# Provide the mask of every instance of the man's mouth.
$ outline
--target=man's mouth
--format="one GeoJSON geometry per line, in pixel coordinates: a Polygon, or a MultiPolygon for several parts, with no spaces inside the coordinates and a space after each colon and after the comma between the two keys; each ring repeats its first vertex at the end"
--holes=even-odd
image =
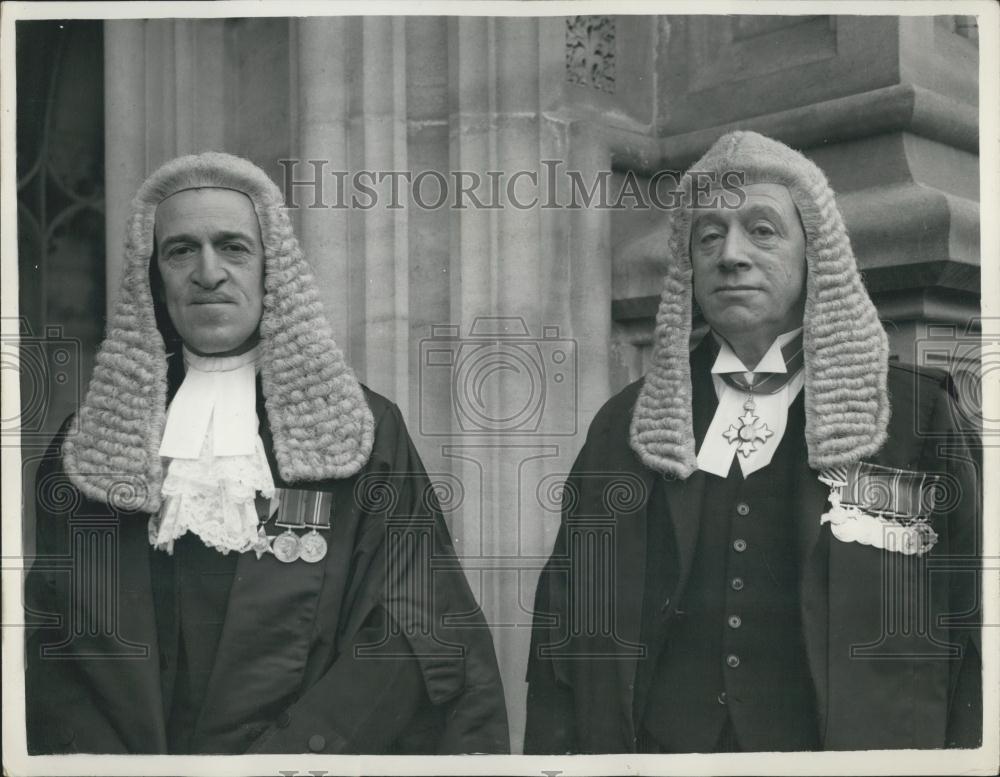
{"type": "Polygon", "coordinates": [[[230,304],[234,304],[234,300],[228,298],[216,297],[210,298],[201,298],[192,300],[191,304],[195,305],[230,304]]]}
{"type": "Polygon", "coordinates": [[[729,286],[716,287],[716,293],[759,291],[759,287],[744,285],[733,285],[729,286]]]}

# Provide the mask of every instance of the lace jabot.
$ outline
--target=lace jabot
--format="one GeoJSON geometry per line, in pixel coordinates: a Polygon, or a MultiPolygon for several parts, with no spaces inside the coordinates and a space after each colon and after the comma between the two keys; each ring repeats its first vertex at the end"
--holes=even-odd
{"type": "Polygon", "coordinates": [[[205,544],[223,553],[248,551],[257,540],[259,520],[255,505],[257,491],[267,498],[274,496],[274,484],[259,431],[256,403],[255,377],[258,352],[256,348],[246,353],[231,357],[203,357],[184,350],[185,378],[168,409],[165,429],[159,452],[166,459],[160,512],[149,520],[149,543],[172,554],[174,540],[190,531],[198,535],[205,544]]]}

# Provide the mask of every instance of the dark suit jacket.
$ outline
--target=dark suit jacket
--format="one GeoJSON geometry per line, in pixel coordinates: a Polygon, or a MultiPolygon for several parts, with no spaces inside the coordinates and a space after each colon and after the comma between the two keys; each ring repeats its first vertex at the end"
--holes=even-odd
{"type": "MultiPolygon", "coordinates": [[[[193,739],[196,752],[233,754],[246,752],[409,753],[509,752],[505,703],[490,633],[455,556],[449,533],[397,407],[383,398],[365,390],[376,421],[374,452],[362,472],[349,479],[277,485],[331,491],[334,507],[328,554],[321,563],[283,563],[269,555],[242,554],[238,560],[218,651],[193,739]]],[[[29,752],[165,753],[170,673],[176,664],[176,641],[159,643],[156,616],[169,620],[160,632],[175,628],[169,606],[154,612],[153,576],[168,557],[149,548],[146,514],[120,514],[80,496],[61,471],[58,437],[38,474],[37,560],[25,586],[30,620],[47,622],[27,640],[26,708],[29,752]]],[[[261,411],[262,437],[271,457],[270,435],[261,411]]]]}
{"type": "MultiPolygon", "coordinates": [[[[816,693],[822,747],[826,749],[935,748],[954,745],[977,746],[981,733],[981,692],[977,619],[980,493],[978,463],[956,425],[946,374],[892,365],[888,376],[892,411],[888,441],[872,462],[887,466],[943,474],[948,492],[931,521],[941,540],[924,557],[906,556],[835,539],[820,521],[829,492],[808,465],[804,450],[794,492],[788,495],[787,519],[798,537],[801,612],[809,664],[816,693]]],[[[670,520],[677,555],[669,575],[675,582],[666,629],[673,610],[683,609],[683,595],[695,548],[704,475],[697,471],[685,481],[663,478],[668,515],[646,515],[654,479],[664,477],[643,466],[628,444],[629,425],[641,380],[614,396],[597,414],[567,482],[562,524],[551,557],[539,580],[527,677],[529,684],[525,753],[634,752],[636,745],[637,668],[649,651],[640,641],[646,563],[671,564],[671,560],[646,558],[647,520],[670,520]]],[[[692,353],[693,390],[714,398],[708,349],[699,347],[692,353]]]]}

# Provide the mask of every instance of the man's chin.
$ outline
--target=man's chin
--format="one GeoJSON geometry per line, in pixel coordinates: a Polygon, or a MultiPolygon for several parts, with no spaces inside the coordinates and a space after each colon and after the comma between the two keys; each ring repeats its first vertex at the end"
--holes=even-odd
{"type": "Polygon", "coordinates": [[[706,316],[706,319],[713,330],[722,335],[727,337],[731,335],[744,336],[759,328],[763,328],[764,322],[760,314],[741,306],[731,306],[719,316],[706,316]]]}

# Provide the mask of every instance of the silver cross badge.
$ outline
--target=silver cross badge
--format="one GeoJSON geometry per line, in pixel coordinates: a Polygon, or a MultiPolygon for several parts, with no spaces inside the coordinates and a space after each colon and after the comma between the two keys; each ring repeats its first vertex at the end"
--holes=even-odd
{"type": "Polygon", "coordinates": [[[758,442],[765,442],[773,433],[750,408],[740,418],[740,427],[733,424],[723,434],[729,443],[736,443],[738,452],[747,458],[758,449],[758,442]]]}

